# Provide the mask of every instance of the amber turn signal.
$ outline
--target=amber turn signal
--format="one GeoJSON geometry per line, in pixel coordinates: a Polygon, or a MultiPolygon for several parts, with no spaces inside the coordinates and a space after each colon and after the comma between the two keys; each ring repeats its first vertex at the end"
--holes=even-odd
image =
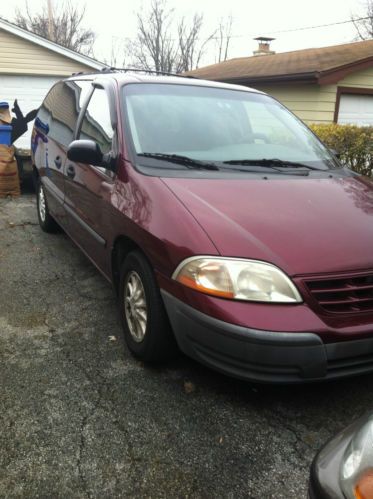
{"type": "Polygon", "coordinates": [[[355,499],[373,499],[373,469],[369,469],[360,476],[354,489],[355,499]]]}

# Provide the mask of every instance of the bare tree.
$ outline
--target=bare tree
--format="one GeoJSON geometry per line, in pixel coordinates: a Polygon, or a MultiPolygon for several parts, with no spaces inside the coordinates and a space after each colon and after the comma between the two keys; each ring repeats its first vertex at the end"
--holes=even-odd
{"type": "Polygon", "coordinates": [[[137,14],[137,25],[138,30],[136,38],[132,42],[129,47],[130,54],[133,60],[133,64],[141,69],[171,72],[174,68],[177,55],[177,49],[172,34],[171,26],[172,26],[174,10],[168,8],[165,0],[152,0],[149,11],[145,13],[141,12],[137,14]]]}
{"type": "Polygon", "coordinates": [[[187,22],[183,16],[178,25],[178,45],[179,51],[177,60],[176,71],[179,72],[188,71],[198,67],[206,46],[215,35],[215,32],[210,35],[205,39],[201,39],[201,31],[203,23],[203,14],[195,14],[190,25],[187,22]]]}
{"type": "Polygon", "coordinates": [[[184,17],[176,20],[174,9],[168,7],[167,0],[152,0],[149,10],[137,14],[137,34],[134,40],[130,43],[129,54],[134,66],[147,70],[154,70],[162,72],[180,72],[190,70],[198,66],[207,43],[213,38],[213,34],[202,40],[201,33],[203,22],[203,15],[195,14],[190,24],[184,17]]]}
{"type": "Polygon", "coordinates": [[[216,62],[221,62],[227,60],[232,33],[233,19],[232,14],[225,20],[221,19],[215,36],[217,48],[216,62]]]}
{"type": "Polygon", "coordinates": [[[95,33],[90,29],[84,28],[82,25],[85,13],[85,7],[79,8],[74,5],[71,0],[65,0],[59,3],[58,8],[48,10],[47,6],[44,6],[40,12],[32,13],[29,8],[28,2],[26,2],[25,9],[16,9],[14,23],[25,29],[41,36],[72,50],[83,53],[87,55],[92,54],[93,45],[96,37],[95,33]]]}
{"type": "Polygon", "coordinates": [[[127,64],[128,40],[125,40],[116,36],[113,36],[111,42],[110,57],[103,57],[102,59],[104,63],[111,67],[125,67],[127,64]]]}
{"type": "Polygon", "coordinates": [[[351,15],[351,19],[353,23],[356,30],[356,40],[365,40],[373,38],[373,0],[366,0],[364,3],[364,11],[362,14],[357,16],[351,15]]]}

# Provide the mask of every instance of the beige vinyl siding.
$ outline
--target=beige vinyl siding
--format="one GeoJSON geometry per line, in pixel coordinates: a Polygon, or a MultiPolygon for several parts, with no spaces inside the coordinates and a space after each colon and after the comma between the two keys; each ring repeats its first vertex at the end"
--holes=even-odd
{"type": "Polygon", "coordinates": [[[293,112],[300,118],[307,123],[329,123],[333,122],[337,91],[337,87],[373,88],[373,68],[369,68],[350,74],[338,82],[338,85],[325,85],[321,86],[316,84],[298,85],[287,84],[289,85],[256,86],[256,88],[265,92],[276,98],[293,112]]]}
{"type": "Polygon", "coordinates": [[[307,123],[327,123],[333,121],[337,89],[336,85],[328,85],[322,86],[313,84],[293,85],[290,84],[285,86],[256,86],[257,89],[263,91],[276,98],[293,112],[301,119],[307,123]]]}
{"type": "Polygon", "coordinates": [[[91,68],[31,42],[0,29],[0,72],[4,74],[41,75],[47,75],[66,76],[70,75],[74,72],[91,70],[91,68]]]}
{"type": "Polygon", "coordinates": [[[369,88],[373,88],[373,67],[359,71],[358,71],[347,76],[342,80],[338,81],[338,86],[346,87],[369,88]]]}

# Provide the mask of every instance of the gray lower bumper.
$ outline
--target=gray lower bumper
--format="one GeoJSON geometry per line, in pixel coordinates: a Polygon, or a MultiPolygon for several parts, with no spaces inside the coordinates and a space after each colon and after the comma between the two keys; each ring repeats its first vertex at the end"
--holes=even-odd
{"type": "Polygon", "coordinates": [[[221,321],[200,312],[162,290],[162,295],[176,339],[181,350],[191,357],[217,370],[238,378],[253,381],[275,383],[300,383],[310,381],[317,381],[361,374],[373,371],[373,332],[372,338],[328,344],[324,344],[318,334],[301,332],[297,333],[263,331],[246,328],[221,321]]]}

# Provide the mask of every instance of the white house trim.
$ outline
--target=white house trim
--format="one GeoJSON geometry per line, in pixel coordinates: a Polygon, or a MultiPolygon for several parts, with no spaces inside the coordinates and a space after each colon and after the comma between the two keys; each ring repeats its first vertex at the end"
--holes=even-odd
{"type": "Polygon", "coordinates": [[[107,65],[87,56],[78,53],[28,31],[7,21],[0,17],[0,28],[14,35],[29,41],[52,51],[96,70],[100,70],[108,66],[107,65]]]}

